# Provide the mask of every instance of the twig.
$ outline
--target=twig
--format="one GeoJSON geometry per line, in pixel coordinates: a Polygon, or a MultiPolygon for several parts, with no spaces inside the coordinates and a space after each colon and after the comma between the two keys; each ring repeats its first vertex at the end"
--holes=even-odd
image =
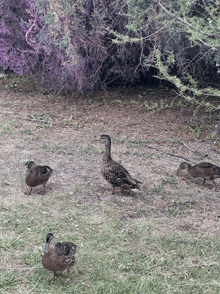
{"type": "Polygon", "coordinates": [[[203,154],[198,151],[194,150],[185,144],[185,142],[182,142],[184,146],[193,152],[199,154],[199,155],[204,157],[208,157],[208,155],[207,154],[203,154]]]}
{"type": "Polygon", "coordinates": [[[188,146],[184,143],[186,142],[182,142],[184,146],[193,152],[197,152],[196,151],[192,149],[188,146]]]}
{"type": "MultiPolygon", "coordinates": [[[[212,38],[214,37],[216,38],[217,36],[213,34],[209,34],[202,31],[198,29],[194,26],[189,23],[184,19],[183,19],[180,17],[172,13],[159,1],[157,3],[167,14],[173,18],[174,18],[188,26],[189,28],[195,31],[200,33],[205,36],[212,38]]],[[[218,47],[220,46],[219,44],[216,46],[214,47],[218,47]]],[[[199,37],[198,39],[200,40],[199,37]]]]}
{"type": "Polygon", "coordinates": [[[135,74],[137,70],[140,65],[141,65],[143,56],[143,49],[144,51],[143,41],[144,40],[140,39],[141,48],[141,52],[139,60],[139,63],[136,68],[134,72],[135,74]]]}
{"type": "Polygon", "coordinates": [[[171,293],[170,290],[170,286],[167,281],[166,276],[165,279],[168,289],[169,293],[171,293]]]}
{"type": "MultiPolygon", "coordinates": [[[[51,123],[43,120],[31,119],[26,119],[25,117],[25,120],[30,121],[43,123],[47,124],[51,124],[51,123]]],[[[22,119],[24,118],[19,118],[22,119]]]]}
{"type": "Polygon", "coordinates": [[[152,243],[153,246],[158,248],[164,255],[169,256],[169,254],[167,253],[158,246],[157,245],[152,243]]]}
{"type": "Polygon", "coordinates": [[[156,151],[161,152],[168,155],[169,156],[171,156],[183,159],[189,162],[192,162],[194,164],[198,164],[193,161],[186,158],[185,157],[174,154],[171,154],[169,153],[158,149],[144,144],[133,141],[128,141],[131,143],[140,145],[138,144],[140,144],[145,147],[156,150],[156,151]]]}
{"type": "Polygon", "coordinates": [[[31,119],[26,118],[16,117],[16,119],[24,120],[34,122],[38,122],[46,124],[49,124],[53,126],[65,128],[69,128],[68,127],[64,126],[61,126],[54,124],[51,123],[43,120],[31,119]]]}
{"type": "Polygon", "coordinates": [[[193,115],[191,119],[190,120],[191,122],[197,113],[199,109],[203,103],[204,101],[207,97],[205,96],[200,103],[193,112],[193,115]]]}

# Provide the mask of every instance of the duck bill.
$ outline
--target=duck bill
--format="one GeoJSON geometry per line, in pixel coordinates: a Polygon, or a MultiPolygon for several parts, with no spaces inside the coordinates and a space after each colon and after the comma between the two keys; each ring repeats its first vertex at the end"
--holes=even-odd
{"type": "Polygon", "coordinates": [[[26,176],[27,174],[29,170],[29,169],[28,167],[25,173],[26,176]]]}
{"type": "Polygon", "coordinates": [[[44,253],[47,253],[48,251],[48,243],[45,244],[44,253]]]}

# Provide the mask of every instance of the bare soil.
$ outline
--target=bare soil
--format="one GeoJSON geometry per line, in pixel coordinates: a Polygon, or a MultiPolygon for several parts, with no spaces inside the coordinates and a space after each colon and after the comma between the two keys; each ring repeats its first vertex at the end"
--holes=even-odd
{"type": "Polygon", "coordinates": [[[219,151],[218,118],[216,114],[208,114],[200,109],[197,113],[192,107],[177,106],[178,99],[170,89],[135,87],[131,89],[114,89],[104,92],[92,92],[82,95],[75,95],[57,96],[52,94],[46,95],[35,92],[20,92],[0,90],[0,164],[1,202],[6,208],[18,201],[22,203],[33,202],[40,196],[42,187],[36,187],[30,197],[24,194],[27,188],[24,181],[25,162],[32,160],[41,165],[48,165],[54,170],[53,174],[46,187],[45,206],[48,193],[54,193],[61,198],[61,203],[71,196],[77,204],[85,204],[89,207],[94,207],[101,201],[114,201],[121,211],[121,218],[133,219],[147,217],[157,220],[158,231],[174,230],[213,235],[220,233],[219,223],[220,213],[220,183],[217,178],[217,191],[211,191],[212,185],[208,180],[205,188],[201,187],[202,179],[193,179],[183,171],[177,175],[177,168],[184,159],[172,155],[182,156],[194,162],[208,161],[219,165],[219,151]],[[101,177],[100,170],[103,146],[95,142],[102,134],[108,134],[112,139],[112,156],[114,160],[118,161],[137,179],[143,182],[140,191],[127,192],[126,194],[106,195],[105,191],[111,189],[110,185],[101,177]],[[173,108],[166,108],[153,113],[144,105],[145,101],[157,102],[161,99],[166,99],[168,103],[175,102],[173,108]],[[202,132],[197,139],[199,127],[202,132]]]}

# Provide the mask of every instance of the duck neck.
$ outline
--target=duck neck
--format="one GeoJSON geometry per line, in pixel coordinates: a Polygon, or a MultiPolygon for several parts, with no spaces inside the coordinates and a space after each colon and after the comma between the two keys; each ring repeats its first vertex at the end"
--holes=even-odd
{"type": "Polygon", "coordinates": [[[187,167],[188,171],[192,168],[192,167],[189,163],[187,167]]]}
{"type": "Polygon", "coordinates": [[[109,143],[105,145],[105,151],[103,155],[103,160],[105,161],[106,160],[110,160],[111,158],[111,142],[109,142],[109,143]]]}

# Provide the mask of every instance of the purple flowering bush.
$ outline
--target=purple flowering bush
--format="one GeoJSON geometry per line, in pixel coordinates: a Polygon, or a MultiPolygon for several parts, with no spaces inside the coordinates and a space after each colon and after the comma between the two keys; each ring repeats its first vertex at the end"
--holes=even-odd
{"type": "Polygon", "coordinates": [[[39,79],[48,89],[58,91],[66,90],[67,91],[76,90],[81,91],[95,89],[103,89],[108,85],[114,83],[131,83],[138,80],[140,76],[146,69],[140,64],[139,59],[141,48],[139,43],[132,43],[113,44],[115,38],[111,31],[126,35],[133,34],[126,27],[129,18],[125,15],[127,11],[127,5],[122,1],[118,1],[116,5],[112,5],[111,1],[105,0],[86,0],[78,1],[70,0],[66,1],[56,0],[2,0],[0,6],[0,66],[4,69],[9,69],[20,75],[26,74],[31,75],[39,79]]]}
{"type": "Polygon", "coordinates": [[[152,0],[115,0],[111,1],[107,0],[1,0],[0,7],[0,68],[9,69],[20,75],[27,74],[35,77],[49,90],[60,91],[69,91],[76,90],[80,91],[102,89],[109,85],[116,84],[129,85],[144,78],[149,68],[155,68],[154,73],[163,72],[162,66],[167,66],[171,78],[165,74],[162,78],[170,80],[175,84],[172,76],[176,75],[187,84],[189,80],[189,75],[199,81],[199,85],[204,85],[204,78],[208,77],[208,81],[219,83],[220,53],[218,35],[215,31],[215,21],[217,13],[215,9],[210,11],[203,5],[197,6],[189,3],[167,0],[163,3],[152,0]],[[183,10],[191,26],[188,32],[188,26],[180,22],[177,14],[183,10]],[[207,17],[212,15],[213,20],[201,18],[202,11],[206,11],[207,17]],[[201,33],[198,26],[193,34],[191,27],[196,27],[203,22],[201,33]],[[159,67],[157,63],[160,59],[164,62],[159,67]],[[159,50],[161,57],[157,58],[159,50]]]}

